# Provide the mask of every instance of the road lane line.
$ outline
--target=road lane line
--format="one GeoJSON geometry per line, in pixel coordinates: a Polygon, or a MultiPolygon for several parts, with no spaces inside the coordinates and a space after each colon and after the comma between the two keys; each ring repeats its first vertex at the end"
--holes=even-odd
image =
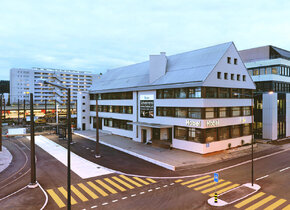
{"type": "Polygon", "coordinates": [[[161,189],[159,188],[161,187],[158,187],[154,189],[158,190],[161,189]]]}
{"type": "MultiPolygon", "coordinates": [[[[215,182],[212,182],[198,187],[196,188],[193,189],[197,191],[208,187],[209,187],[215,184],[215,182]]],[[[225,181],[222,179],[218,181],[220,182],[218,183],[225,181]]]]}
{"type": "Polygon", "coordinates": [[[150,189],[147,191],[150,192],[154,190],[150,189]]]}
{"type": "Polygon", "coordinates": [[[150,181],[152,183],[156,183],[156,181],[150,178],[146,178],[146,180],[150,181]]]}
{"type": "Polygon", "coordinates": [[[267,197],[251,206],[246,209],[247,210],[254,210],[258,208],[268,202],[277,197],[275,196],[271,195],[267,197]]]}
{"type": "Polygon", "coordinates": [[[282,204],[286,202],[286,200],[284,199],[280,199],[274,203],[263,210],[272,210],[276,208],[282,204]]]}
{"type": "Polygon", "coordinates": [[[214,180],[214,178],[210,178],[205,180],[192,184],[187,186],[189,188],[190,188],[203,184],[214,180]]]}
{"type": "MultiPolygon", "coordinates": [[[[234,184],[230,186],[220,190],[216,192],[218,195],[229,190],[239,186],[239,184],[234,184]]],[[[215,193],[212,193],[208,196],[213,197],[215,193]]]]}
{"type": "Polygon", "coordinates": [[[260,180],[265,178],[269,176],[270,175],[265,175],[265,176],[258,178],[255,180],[260,180]]]}
{"type": "Polygon", "coordinates": [[[117,188],[121,191],[123,192],[127,190],[126,189],[122,187],[108,178],[105,178],[103,179],[112,185],[117,188]]]}
{"type": "Polygon", "coordinates": [[[113,203],[118,201],[119,200],[114,200],[112,201],[113,203]]]}
{"type": "Polygon", "coordinates": [[[261,193],[255,194],[256,195],[249,197],[251,198],[248,198],[245,200],[235,205],[236,208],[240,208],[251,202],[260,197],[264,195],[266,193],[262,192],[259,192],[261,193]]]}
{"type": "Polygon", "coordinates": [[[97,208],[97,206],[93,206],[90,208],[94,209],[92,208],[97,208]]]}
{"type": "Polygon", "coordinates": [[[184,181],[181,179],[179,179],[174,182],[178,183],[184,181]]]}
{"type": "Polygon", "coordinates": [[[132,194],[131,197],[135,197],[136,195],[137,194],[132,194]]]}
{"type": "Polygon", "coordinates": [[[211,188],[204,190],[200,193],[203,193],[204,194],[212,191],[216,189],[218,189],[229,184],[231,184],[231,182],[229,181],[227,182],[226,182],[222,184],[220,184],[211,188]]]}
{"type": "Polygon", "coordinates": [[[209,177],[211,176],[207,175],[202,177],[201,177],[191,180],[181,183],[181,185],[184,185],[192,183],[209,177]]]}
{"type": "Polygon", "coordinates": [[[103,206],[109,204],[107,203],[102,203],[103,206]]]}
{"type": "Polygon", "coordinates": [[[170,185],[174,185],[176,183],[170,183],[170,185]]]}
{"type": "Polygon", "coordinates": [[[96,182],[109,191],[113,194],[116,194],[118,192],[116,191],[106,184],[100,180],[95,180],[96,182]]]}
{"type": "Polygon", "coordinates": [[[49,194],[59,207],[60,208],[67,206],[64,204],[64,203],[55,192],[51,189],[47,190],[47,191],[49,194]]]}
{"type": "Polygon", "coordinates": [[[168,185],[164,185],[163,187],[168,187],[168,185]]]}
{"type": "Polygon", "coordinates": [[[124,179],[137,186],[138,187],[142,187],[142,185],[127,177],[123,175],[120,175],[120,177],[124,179]]]}
{"type": "MultiPolygon", "coordinates": [[[[58,189],[63,195],[67,200],[67,192],[63,187],[59,187],[58,189]]],[[[71,196],[71,205],[73,205],[77,203],[75,199],[71,196]]]]}
{"type": "Polygon", "coordinates": [[[130,189],[134,189],[135,188],[131,185],[125,182],[117,177],[113,176],[115,177],[112,177],[112,178],[122,184],[130,189]]]}
{"type": "Polygon", "coordinates": [[[83,184],[81,183],[79,183],[78,186],[82,189],[89,195],[94,199],[98,198],[98,196],[83,184]]]}
{"type": "Polygon", "coordinates": [[[73,192],[84,202],[89,200],[77,189],[72,185],[71,186],[72,193],[73,192]]]}
{"type": "Polygon", "coordinates": [[[282,172],[288,169],[290,169],[290,167],[286,167],[286,168],[280,170],[280,172],[282,172]]]}
{"type": "Polygon", "coordinates": [[[101,195],[105,197],[109,195],[100,188],[90,181],[88,182],[87,182],[92,188],[101,194],[101,195]]]}
{"type": "Polygon", "coordinates": [[[122,200],[128,199],[127,198],[127,197],[123,197],[122,200]]]}
{"type": "Polygon", "coordinates": [[[133,177],[134,179],[146,185],[149,185],[149,183],[137,177],[133,177]]]}
{"type": "Polygon", "coordinates": [[[146,192],[140,192],[140,194],[144,194],[146,192]]]}

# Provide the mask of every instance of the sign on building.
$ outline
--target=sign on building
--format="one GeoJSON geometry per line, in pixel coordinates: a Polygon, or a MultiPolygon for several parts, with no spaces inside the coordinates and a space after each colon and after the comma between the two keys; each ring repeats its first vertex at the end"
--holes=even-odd
{"type": "Polygon", "coordinates": [[[140,95],[140,117],[149,118],[154,118],[154,95],[140,95]]]}

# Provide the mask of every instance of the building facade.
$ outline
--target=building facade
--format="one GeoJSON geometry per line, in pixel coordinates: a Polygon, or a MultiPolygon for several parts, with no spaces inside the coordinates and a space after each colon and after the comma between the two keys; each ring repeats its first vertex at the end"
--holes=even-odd
{"type": "Polygon", "coordinates": [[[256,85],[254,115],[254,130],[256,138],[263,139],[276,140],[290,136],[290,52],[270,45],[269,46],[259,47],[240,51],[241,57],[247,67],[248,71],[256,85]]]}
{"type": "Polygon", "coordinates": [[[50,86],[44,86],[35,82],[38,80],[45,80],[67,87],[71,87],[72,103],[75,103],[77,100],[77,92],[83,91],[87,91],[90,87],[92,85],[92,81],[100,77],[96,74],[93,74],[90,72],[70,70],[53,69],[39,68],[26,69],[18,68],[14,68],[10,70],[10,99],[11,104],[18,102],[18,98],[22,102],[24,99],[29,100],[29,93],[34,93],[34,99],[35,103],[40,104],[44,104],[47,99],[48,103],[52,102],[56,100],[60,104],[66,103],[66,93],[58,88],[50,86]]]}
{"type": "Polygon", "coordinates": [[[244,65],[233,43],[232,42],[170,56],[163,53],[159,55],[151,55],[149,61],[119,68],[110,70],[96,83],[92,87],[88,93],[79,94],[78,111],[78,117],[84,121],[77,126],[82,129],[96,129],[96,103],[98,103],[98,112],[100,129],[119,135],[128,137],[135,141],[145,143],[151,143],[156,145],[175,148],[203,154],[226,149],[251,142],[251,95],[255,86],[244,65]]]}

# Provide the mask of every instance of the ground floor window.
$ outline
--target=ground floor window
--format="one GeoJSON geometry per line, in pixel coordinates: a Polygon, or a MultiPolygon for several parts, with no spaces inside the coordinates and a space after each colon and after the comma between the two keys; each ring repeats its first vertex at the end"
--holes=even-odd
{"type": "Polygon", "coordinates": [[[128,124],[128,123],[132,123],[132,121],[116,119],[108,118],[104,118],[104,126],[115,128],[127,130],[131,130],[131,131],[133,130],[133,126],[132,124],[128,124]]]}

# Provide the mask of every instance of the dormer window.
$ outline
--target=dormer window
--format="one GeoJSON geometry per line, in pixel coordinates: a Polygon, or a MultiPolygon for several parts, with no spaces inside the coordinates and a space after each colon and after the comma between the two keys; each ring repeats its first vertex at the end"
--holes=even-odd
{"type": "Polygon", "coordinates": [[[238,61],[237,58],[234,59],[234,63],[236,66],[238,61]]]}
{"type": "Polygon", "coordinates": [[[230,64],[231,64],[231,57],[227,57],[227,63],[230,64]]]}

